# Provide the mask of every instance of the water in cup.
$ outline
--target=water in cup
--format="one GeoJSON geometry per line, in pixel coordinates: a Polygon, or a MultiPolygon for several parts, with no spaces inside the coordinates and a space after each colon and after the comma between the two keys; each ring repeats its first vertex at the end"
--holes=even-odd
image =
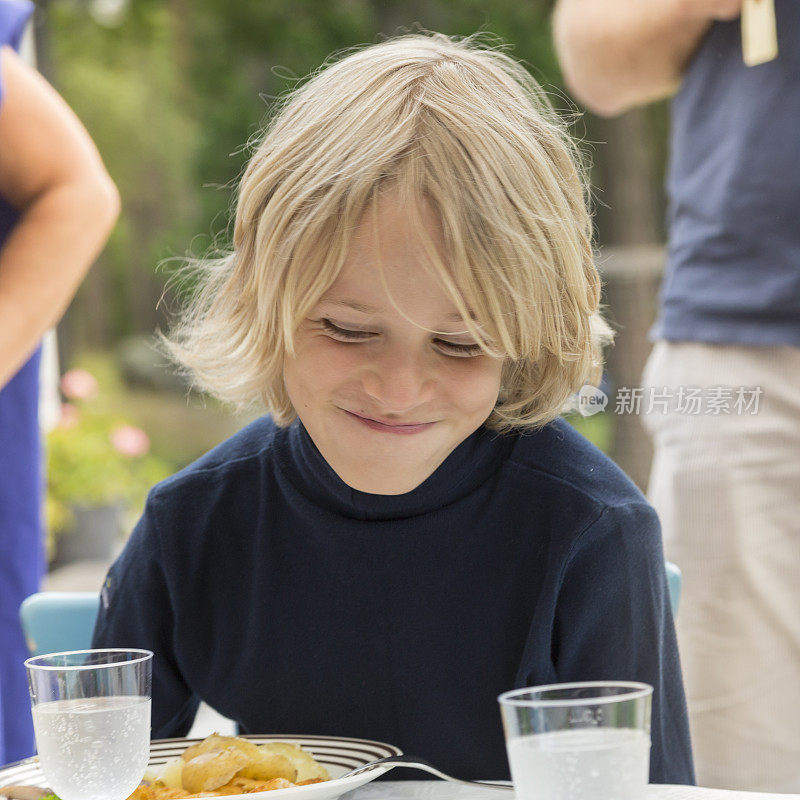
{"type": "Polygon", "coordinates": [[[650,727],[652,687],[639,682],[608,681],[553,684],[508,691],[499,697],[511,773],[518,800],[644,800],[649,774],[650,727]]]}
{"type": "Polygon", "coordinates": [[[110,796],[127,797],[139,783],[149,760],[150,701],[147,697],[124,696],[61,700],[40,703],[33,708],[33,720],[40,762],[49,782],[58,788],[58,793],[62,800],[104,800],[110,796]]]}
{"type": "Polygon", "coordinates": [[[647,783],[650,741],[648,735],[642,730],[605,728],[584,728],[535,734],[509,740],[507,747],[512,776],[518,800],[634,800],[641,800],[643,786],[647,783]]]}
{"type": "Polygon", "coordinates": [[[146,649],[104,649],[73,651],[35,656],[26,661],[35,734],[40,763],[46,779],[60,800],[124,800],[135,790],[142,778],[149,760],[152,669],[152,652],[146,649]]]}

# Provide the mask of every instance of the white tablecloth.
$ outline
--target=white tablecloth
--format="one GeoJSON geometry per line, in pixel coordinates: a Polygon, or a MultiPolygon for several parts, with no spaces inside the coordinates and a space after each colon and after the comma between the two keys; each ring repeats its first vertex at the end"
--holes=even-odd
{"type": "MultiPolygon", "coordinates": [[[[432,781],[383,781],[373,782],[343,796],[343,800],[515,800],[514,794],[496,790],[475,788],[434,780],[432,781]]],[[[645,800],[800,800],[800,794],[774,794],[728,791],[695,787],[658,785],[649,785],[645,800]]]]}

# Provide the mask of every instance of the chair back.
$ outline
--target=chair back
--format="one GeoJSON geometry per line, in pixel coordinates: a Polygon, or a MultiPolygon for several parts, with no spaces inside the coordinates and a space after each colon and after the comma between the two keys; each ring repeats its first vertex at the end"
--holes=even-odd
{"type": "Polygon", "coordinates": [[[40,592],[26,598],[20,606],[20,618],[31,656],[57,652],[86,649],[90,648],[93,631],[99,607],[99,594],[95,592],[40,592]]]}
{"type": "Polygon", "coordinates": [[[681,592],[682,580],[682,573],[678,566],[670,561],[666,561],[665,565],[667,577],[670,602],[673,618],[677,615],[681,592]]]}

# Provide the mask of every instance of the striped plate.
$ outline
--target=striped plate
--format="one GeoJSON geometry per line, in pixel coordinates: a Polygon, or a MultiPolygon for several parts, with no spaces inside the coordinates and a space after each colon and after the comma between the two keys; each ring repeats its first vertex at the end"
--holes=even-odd
{"type": "MultiPolygon", "coordinates": [[[[332,779],[326,782],[272,791],[226,796],[227,800],[278,800],[286,795],[297,800],[331,800],[376,778],[387,771],[388,767],[378,766],[358,775],[343,779],[337,777],[356,767],[378,759],[401,754],[401,750],[389,744],[367,740],[352,738],[285,735],[248,735],[241,737],[258,744],[280,741],[299,745],[329,770],[332,779]]],[[[12,785],[47,786],[47,781],[39,765],[38,756],[8,765],[0,770],[0,795],[3,786],[12,785]]],[[[149,767],[156,767],[181,754],[184,750],[203,739],[176,738],[152,741],[149,767]]]]}

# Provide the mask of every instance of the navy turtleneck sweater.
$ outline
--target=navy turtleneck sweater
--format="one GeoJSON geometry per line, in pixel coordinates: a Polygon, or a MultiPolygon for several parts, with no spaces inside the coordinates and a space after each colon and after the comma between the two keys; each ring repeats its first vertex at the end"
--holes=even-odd
{"type": "Polygon", "coordinates": [[[242,732],[351,736],[387,741],[456,775],[472,778],[509,777],[496,695],[514,687],[579,680],[630,679],[653,684],[651,783],[693,783],[687,719],[657,518],[642,496],[618,468],[561,420],[533,434],[500,436],[482,428],[460,444],[434,473],[412,492],[396,496],[371,495],[348,488],[328,466],[299,422],[282,430],[263,417],[152,491],[144,514],[105,582],[94,647],[126,646],[153,649],[153,738],[186,734],[200,698],[239,723],[242,732]]]}

